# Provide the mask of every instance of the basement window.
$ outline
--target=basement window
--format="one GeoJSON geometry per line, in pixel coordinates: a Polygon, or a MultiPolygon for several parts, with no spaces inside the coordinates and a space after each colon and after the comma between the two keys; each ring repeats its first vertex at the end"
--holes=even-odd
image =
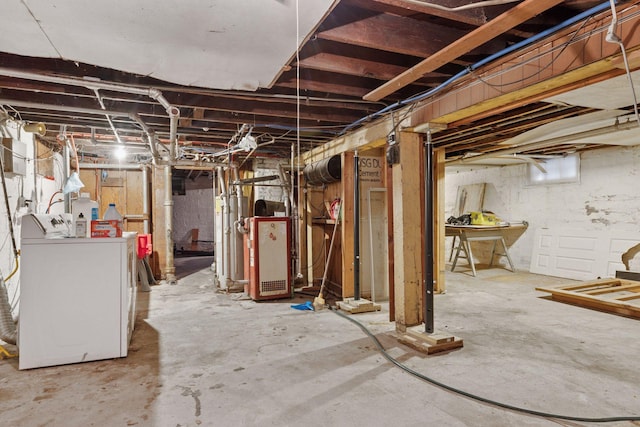
{"type": "Polygon", "coordinates": [[[561,157],[538,160],[538,165],[547,172],[544,172],[535,165],[531,163],[528,164],[528,185],[541,185],[565,183],[580,183],[580,156],[576,153],[561,157]]]}

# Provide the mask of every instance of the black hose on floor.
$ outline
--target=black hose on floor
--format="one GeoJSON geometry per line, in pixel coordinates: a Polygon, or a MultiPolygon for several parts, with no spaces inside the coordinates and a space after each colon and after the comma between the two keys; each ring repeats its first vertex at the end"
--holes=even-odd
{"type": "Polygon", "coordinates": [[[406,372],[427,382],[452,392],[477,401],[509,410],[541,417],[592,423],[603,423],[625,421],[640,421],[640,416],[624,416],[596,418],[572,416],[542,412],[515,406],[499,402],[458,389],[428,377],[406,366],[388,354],[380,342],[366,326],[349,316],[342,313],[334,307],[330,307],[333,312],[355,324],[368,336],[372,339],[380,352],[387,360],[406,372]]]}

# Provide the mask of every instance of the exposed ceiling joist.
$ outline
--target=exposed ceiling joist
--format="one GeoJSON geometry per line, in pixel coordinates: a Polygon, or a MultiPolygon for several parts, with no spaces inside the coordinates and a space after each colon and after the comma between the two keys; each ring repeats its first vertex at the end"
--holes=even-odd
{"type": "MultiPolygon", "coordinates": [[[[506,11],[519,11],[518,3],[472,0],[319,0],[330,12],[298,35],[302,45],[298,54],[290,55],[296,44],[293,36],[285,45],[288,61],[278,64],[278,76],[271,86],[249,91],[244,78],[255,71],[251,81],[263,81],[257,76],[265,64],[255,50],[234,49],[244,43],[253,43],[254,47],[283,34],[274,27],[263,40],[242,32],[242,39],[217,51],[215,61],[210,60],[210,43],[202,55],[192,50],[188,60],[177,60],[183,52],[172,54],[193,37],[207,33],[201,40],[233,39],[231,28],[237,21],[240,29],[266,9],[291,8],[291,1],[228,2],[224,14],[230,31],[220,34],[200,12],[209,3],[199,0],[198,7],[182,9],[176,21],[173,9],[155,8],[154,17],[167,13],[165,21],[180,26],[183,39],[168,44],[164,37],[153,38],[156,28],[147,28],[148,19],[136,20],[134,33],[143,35],[151,46],[143,53],[149,61],[170,61],[171,76],[154,72],[138,74],[137,64],[126,62],[122,68],[104,66],[107,57],[94,62],[95,55],[108,56],[109,50],[100,47],[117,39],[119,51],[135,51],[140,39],[123,40],[117,33],[103,39],[91,34],[85,37],[64,33],[73,18],[75,34],[93,30],[85,21],[88,8],[70,9],[69,4],[35,5],[33,10],[42,17],[47,33],[56,34],[56,45],[68,48],[67,43],[83,42],[83,50],[92,45],[91,55],[74,60],[32,57],[30,47],[40,41],[25,39],[0,52],[2,67],[28,72],[44,78],[27,79],[14,75],[0,76],[0,107],[17,122],[46,122],[49,141],[55,141],[59,128],[86,138],[93,135],[102,142],[114,141],[113,131],[93,90],[84,84],[86,80],[133,87],[142,90],[159,89],[170,104],[179,108],[178,139],[181,147],[217,150],[228,142],[243,124],[253,125],[253,134],[273,143],[258,146],[254,156],[290,155],[291,144],[300,143],[302,152],[332,141],[352,139],[351,130],[387,118],[387,111],[399,111],[408,124],[422,119],[422,104],[404,116],[403,103],[430,88],[439,86],[467,66],[573,17],[606,0],[566,0],[537,16],[532,17],[481,44],[475,31],[506,11]],[[377,101],[362,100],[364,96],[424,60],[443,58],[463,40],[475,38],[451,60],[441,60],[440,66],[377,101]],[[242,71],[235,66],[231,90],[209,85],[204,87],[186,86],[182,80],[196,71],[211,78],[236,55],[247,55],[242,71]],[[50,81],[51,75],[79,80],[81,85],[50,81]],[[455,10],[430,7],[426,2],[452,8],[474,4],[475,9],[455,10]],[[56,13],[67,20],[50,19],[56,13]]],[[[439,104],[435,121],[449,124],[447,130],[433,135],[437,144],[446,148],[447,156],[457,156],[470,151],[481,153],[495,151],[497,144],[545,123],[600,108],[574,102],[577,107],[551,106],[549,97],[569,90],[566,71],[561,71],[564,79],[552,92],[527,83],[527,93],[516,102],[478,89],[462,101],[440,96],[433,101],[439,104]]],[[[110,118],[119,135],[131,142],[143,136],[142,125],[126,115],[137,114],[143,124],[164,141],[170,133],[169,120],[164,107],[144,93],[121,92],[100,87],[99,96],[105,109],[124,116],[110,118]]],[[[106,20],[129,20],[128,11],[139,6],[125,0],[116,0],[123,8],[109,6],[109,13],[94,19],[100,33],[108,32],[106,20]]],[[[18,22],[25,2],[10,0],[5,19],[18,22]]],[[[618,9],[622,20],[640,1],[620,0],[618,9]]],[[[633,69],[633,49],[640,45],[634,33],[621,34],[629,47],[633,69]]],[[[577,148],[565,143],[539,149],[547,152],[577,148]]],[[[598,20],[591,20],[587,26],[606,26],[609,14],[598,20]]],[[[578,99],[586,83],[583,76],[575,84],[578,99]]],[[[617,96],[628,110],[630,96],[617,96]]],[[[269,54],[275,43],[259,52],[269,54]]],[[[37,26],[37,17],[24,22],[37,26]]],[[[600,81],[615,76],[598,74],[600,81]]],[[[598,45],[593,51],[610,51],[598,45]]],[[[623,24],[620,31],[636,24],[623,24]]],[[[470,84],[473,76],[460,84],[470,84]]],[[[354,149],[350,141],[344,149],[354,149]]]]}
{"type": "Polygon", "coordinates": [[[562,2],[564,0],[526,0],[486,24],[454,41],[445,49],[440,50],[410,69],[365,95],[362,99],[373,101],[377,101],[391,94],[417,80],[427,73],[435,70],[469,52],[481,45],[542,12],[562,2]]]}

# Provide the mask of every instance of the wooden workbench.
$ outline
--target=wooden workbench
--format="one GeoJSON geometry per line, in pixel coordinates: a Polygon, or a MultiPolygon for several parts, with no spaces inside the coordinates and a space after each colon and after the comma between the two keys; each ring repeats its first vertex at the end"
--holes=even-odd
{"type": "Polygon", "coordinates": [[[471,242],[480,241],[494,241],[490,259],[489,266],[492,266],[495,258],[504,257],[506,258],[510,267],[511,271],[515,272],[515,267],[509,254],[507,245],[505,241],[505,237],[509,232],[516,231],[524,232],[528,226],[525,222],[524,223],[511,224],[495,226],[469,225],[445,225],[445,236],[453,236],[453,242],[449,260],[453,259],[452,270],[453,272],[459,259],[467,259],[472,271],[474,278],[476,275],[476,270],[472,251],[471,242]],[[501,252],[498,252],[498,242],[502,247],[501,252]]]}

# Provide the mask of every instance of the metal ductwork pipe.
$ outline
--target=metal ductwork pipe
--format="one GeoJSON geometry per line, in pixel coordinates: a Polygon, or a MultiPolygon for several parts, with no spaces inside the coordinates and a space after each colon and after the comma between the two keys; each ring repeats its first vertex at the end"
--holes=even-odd
{"type": "Polygon", "coordinates": [[[10,344],[15,345],[17,340],[17,329],[15,321],[13,319],[11,312],[11,307],[9,301],[7,288],[3,279],[0,275],[0,340],[10,344]]]}
{"type": "Polygon", "coordinates": [[[280,180],[284,189],[284,193],[283,197],[285,205],[285,215],[289,218],[291,215],[291,205],[293,202],[290,197],[291,195],[291,186],[289,181],[287,180],[282,164],[278,164],[278,171],[280,180]]]}
{"type": "Polygon", "coordinates": [[[259,199],[254,202],[254,209],[253,216],[274,216],[276,212],[286,212],[285,207],[285,203],[281,202],[259,199]]]}
{"type": "Polygon", "coordinates": [[[334,156],[326,158],[320,161],[306,165],[303,170],[305,180],[308,185],[318,185],[325,184],[341,180],[341,155],[334,155],[334,156]]]}
{"type": "Polygon", "coordinates": [[[220,198],[220,214],[216,216],[219,221],[215,224],[217,228],[216,235],[215,257],[216,261],[216,277],[222,289],[225,285],[221,279],[224,275],[227,267],[226,268],[225,236],[224,223],[225,225],[226,193],[225,184],[223,174],[223,169],[220,165],[217,169],[216,174],[218,180],[216,198],[220,198]]]}
{"type": "Polygon", "coordinates": [[[172,167],[170,163],[164,166],[164,176],[165,180],[164,184],[165,194],[164,206],[165,210],[165,236],[166,241],[165,250],[165,279],[167,283],[172,285],[176,283],[175,268],[174,264],[173,247],[172,227],[173,221],[173,210],[172,187],[172,167]]]}
{"type": "Polygon", "coordinates": [[[149,207],[150,203],[149,196],[149,169],[145,167],[142,170],[142,199],[143,217],[144,215],[143,224],[143,234],[150,234],[150,211],[149,207]]]}
{"type": "Polygon", "coordinates": [[[137,123],[142,129],[146,136],[148,143],[153,158],[154,164],[160,157],[160,156],[157,150],[155,138],[153,132],[146,124],[137,113],[130,113],[129,118],[137,123]]]}
{"type": "Polygon", "coordinates": [[[81,169],[106,169],[129,170],[140,170],[144,168],[144,164],[128,164],[106,163],[80,163],[79,165],[81,169]]]}

